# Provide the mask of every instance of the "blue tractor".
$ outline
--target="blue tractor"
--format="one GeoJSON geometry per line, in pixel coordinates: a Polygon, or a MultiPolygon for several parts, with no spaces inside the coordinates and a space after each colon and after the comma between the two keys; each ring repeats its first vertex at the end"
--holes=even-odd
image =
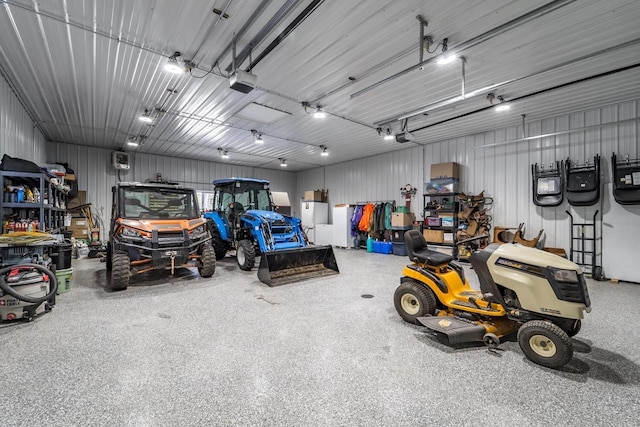
{"type": "Polygon", "coordinates": [[[258,279],[269,286],[275,286],[311,278],[335,274],[339,272],[332,246],[310,246],[302,229],[301,219],[277,213],[272,199],[268,181],[244,178],[228,178],[213,181],[215,189],[212,211],[204,213],[212,236],[212,244],[218,260],[224,258],[228,251],[235,250],[237,263],[240,269],[248,271],[254,268],[256,257],[261,257],[258,272],[258,279]]]}

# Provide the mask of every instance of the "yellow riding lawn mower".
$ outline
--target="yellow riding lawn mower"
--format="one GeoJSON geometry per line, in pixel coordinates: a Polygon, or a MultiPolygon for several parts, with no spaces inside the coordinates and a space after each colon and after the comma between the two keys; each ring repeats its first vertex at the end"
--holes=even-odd
{"type": "Polygon", "coordinates": [[[448,255],[428,249],[426,241],[419,231],[411,230],[404,235],[407,252],[412,263],[404,268],[400,286],[396,289],[394,297],[395,308],[405,321],[425,326],[437,334],[446,336],[451,344],[482,341],[490,348],[497,348],[501,339],[517,331],[517,340],[526,357],[537,364],[556,369],[569,362],[574,354],[571,338],[579,332],[584,311],[590,312],[590,301],[585,280],[580,267],[572,262],[553,254],[518,244],[492,244],[472,255],[470,262],[479,279],[480,290],[473,290],[465,277],[463,268],[448,255]]]}

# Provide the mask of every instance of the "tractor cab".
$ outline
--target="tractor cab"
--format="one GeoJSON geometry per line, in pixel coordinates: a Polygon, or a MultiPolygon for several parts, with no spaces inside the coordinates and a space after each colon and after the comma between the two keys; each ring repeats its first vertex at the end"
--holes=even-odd
{"type": "Polygon", "coordinates": [[[274,206],[269,189],[269,182],[262,180],[221,179],[214,181],[215,189],[213,207],[213,211],[217,212],[220,218],[223,218],[230,230],[235,234],[240,227],[240,215],[249,210],[273,211],[274,206]]]}

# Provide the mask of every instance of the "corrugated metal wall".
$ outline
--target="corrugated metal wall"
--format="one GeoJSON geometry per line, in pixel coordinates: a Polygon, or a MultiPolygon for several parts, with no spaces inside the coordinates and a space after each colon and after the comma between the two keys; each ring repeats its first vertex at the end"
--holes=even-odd
{"type": "MultiPolygon", "coordinates": [[[[121,181],[139,181],[154,180],[159,172],[165,180],[179,183],[200,190],[213,190],[212,181],[217,178],[234,177],[249,177],[269,180],[273,191],[287,191],[291,197],[293,193],[293,173],[209,162],[137,153],[132,161],[132,168],[128,171],[120,173],[121,181]]],[[[55,144],[47,147],[47,162],[68,162],[78,177],[79,189],[87,191],[87,201],[92,204],[95,210],[102,215],[104,222],[110,219],[111,200],[111,188],[118,180],[117,173],[111,164],[112,150],[68,144],[55,144]]]]}
{"type": "Polygon", "coordinates": [[[34,126],[33,122],[4,78],[0,77],[0,152],[15,157],[26,159],[34,162],[40,164],[44,162],[45,141],[43,136],[39,130],[34,126]]]}
{"type": "MultiPolygon", "coordinates": [[[[633,158],[640,156],[639,139],[640,123],[636,120],[639,116],[639,101],[635,100],[527,123],[524,131],[529,137],[597,125],[606,126],[526,141],[508,142],[522,137],[522,126],[512,127],[441,142],[298,173],[295,198],[298,202],[306,189],[329,188],[330,204],[351,203],[364,200],[394,199],[401,203],[400,186],[409,183],[418,187],[429,179],[430,164],[454,161],[462,165],[461,187],[467,194],[483,191],[494,199],[492,213],[494,225],[515,226],[525,222],[526,238],[531,238],[541,229],[545,230],[547,246],[569,249],[570,243],[569,216],[564,212],[569,208],[577,222],[591,221],[596,208],[604,213],[604,242],[619,242],[610,248],[606,243],[603,262],[606,275],[640,282],[640,275],[630,268],[622,272],[619,264],[612,270],[613,261],[624,252],[634,253],[632,243],[627,248],[623,242],[640,241],[640,227],[630,230],[616,228],[611,206],[610,196],[605,192],[601,206],[582,208],[570,208],[566,200],[561,206],[550,208],[537,207],[532,203],[531,163],[546,164],[569,157],[575,161],[583,162],[600,153],[605,184],[610,182],[612,152],[633,158]],[[481,146],[499,143],[491,148],[481,146]]],[[[617,210],[616,216],[637,216],[636,224],[640,223],[640,210],[638,206],[617,210]]],[[[423,206],[422,197],[415,197],[411,209],[419,215],[423,206]]]]}

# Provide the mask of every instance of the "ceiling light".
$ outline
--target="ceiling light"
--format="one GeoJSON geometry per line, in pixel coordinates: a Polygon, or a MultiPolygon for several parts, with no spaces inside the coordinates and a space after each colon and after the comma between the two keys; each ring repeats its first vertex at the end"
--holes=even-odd
{"type": "Polygon", "coordinates": [[[259,144],[263,144],[264,142],[263,138],[261,133],[254,129],[251,130],[254,139],[254,143],[259,144]]]}
{"type": "Polygon", "coordinates": [[[323,111],[322,111],[320,107],[317,107],[316,111],[312,113],[312,115],[314,118],[318,118],[318,119],[326,117],[326,113],[323,111]]]}
{"type": "Polygon", "coordinates": [[[174,52],[174,54],[173,55],[169,57],[168,61],[164,65],[163,67],[165,71],[175,74],[181,74],[185,73],[185,67],[182,66],[178,63],[177,58],[181,55],[180,52],[174,52]]]}
{"type": "Polygon", "coordinates": [[[453,54],[444,54],[437,60],[437,64],[441,65],[445,65],[450,63],[457,59],[457,55],[453,54]]]}
{"type": "Polygon", "coordinates": [[[225,159],[229,159],[228,151],[221,148],[218,148],[219,153],[221,157],[221,158],[225,159]]]}
{"type": "Polygon", "coordinates": [[[127,142],[127,146],[134,148],[139,146],[139,142],[138,144],[137,139],[135,136],[130,136],[127,142]]]}
{"type": "Polygon", "coordinates": [[[391,129],[392,128],[388,127],[385,134],[384,135],[383,139],[387,141],[394,140],[395,138],[396,137],[392,134],[391,129]]]}
{"type": "Polygon", "coordinates": [[[497,111],[497,112],[509,110],[512,107],[508,104],[499,104],[499,105],[495,107],[495,111],[497,111]]]}
{"type": "Polygon", "coordinates": [[[145,109],[145,112],[137,118],[142,122],[147,123],[152,123],[153,121],[153,119],[147,109],[145,109]]]}
{"type": "Polygon", "coordinates": [[[279,158],[280,162],[280,166],[283,167],[287,167],[286,159],[282,158],[279,158]]]}
{"type": "Polygon", "coordinates": [[[329,152],[327,151],[327,147],[323,145],[320,146],[321,150],[321,156],[329,156],[329,152]]]}

